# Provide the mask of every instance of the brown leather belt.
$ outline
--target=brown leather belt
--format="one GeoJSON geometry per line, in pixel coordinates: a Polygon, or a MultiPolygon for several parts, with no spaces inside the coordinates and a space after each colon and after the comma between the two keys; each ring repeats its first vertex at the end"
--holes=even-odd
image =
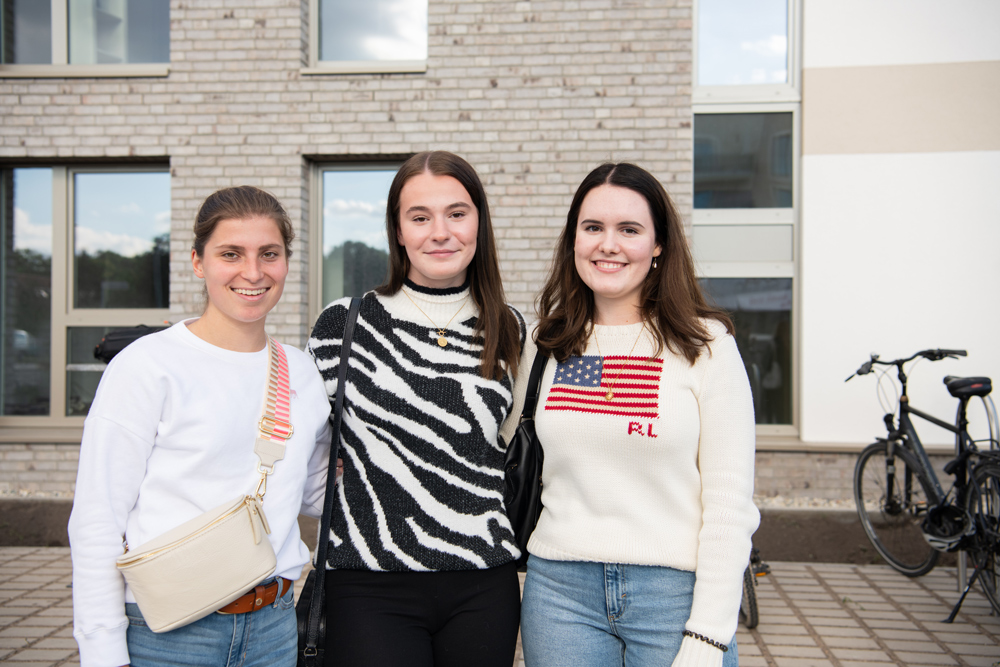
{"type": "Polygon", "coordinates": [[[273,603],[278,598],[284,595],[292,585],[293,581],[283,578],[279,578],[275,581],[266,585],[259,585],[236,600],[219,609],[217,613],[228,614],[235,614],[253,612],[273,603]]]}

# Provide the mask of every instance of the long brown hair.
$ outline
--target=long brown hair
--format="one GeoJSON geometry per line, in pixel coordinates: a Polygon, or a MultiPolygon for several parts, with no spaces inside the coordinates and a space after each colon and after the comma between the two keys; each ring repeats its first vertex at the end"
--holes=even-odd
{"type": "Polygon", "coordinates": [[[467,271],[471,297],[480,312],[474,329],[476,336],[482,338],[484,346],[480,370],[484,378],[501,379],[505,366],[516,376],[520,354],[520,324],[506,303],[500,272],[498,257],[485,190],[474,168],[462,158],[449,152],[431,151],[417,154],[406,161],[394,177],[388,194],[386,216],[386,231],[389,242],[389,268],[385,283],[374,290],[384,296],[396,294],[402,287],[410,269],[410,261],[404,247],[399,244],[398,239],[401,191],[410,178],[426,172],[438,176],[449,176],[455,179],[465,188],[478,212],[477,248],[467,271]]]}
{"type": "Polygon", "coordinates": [[[640,312],[657,341],[656,357],[666,348],[681,353],[693,364],[706,344],[712,340],[701,318],[713,318],[723,323],[729,333],[733,332],[732,321],[724,311],[708,305],[696,276],[693,260],[685,238],[680,217],[660,182],[644,169],[629,163],[606,163],[587,175],[577,190],[568,213],[566,225],[558,241],[551,271],[537,303],[540,318],[536,338],[538,349],[562,361],[569,357],[582,355],[593,329],[595,310],[593,293],[576,271],[574,249],[580,210],[587,194],[596,187],[606,184],[631,190],[642,196],[648,204],[654,225],[656,241],[662,249],[657,268],[651,268],[642,286],[640,297],[640,312]]]}

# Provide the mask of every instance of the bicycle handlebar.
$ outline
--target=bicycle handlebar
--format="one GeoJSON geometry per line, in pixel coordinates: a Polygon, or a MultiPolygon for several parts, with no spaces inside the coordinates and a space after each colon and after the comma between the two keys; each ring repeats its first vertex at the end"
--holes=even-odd
{"type": "Polygon", "coordinates": [[[850,376],[844,381],[847,382],[857,375],[865,375],[871,372],[875,364],[888,366],[895,365],[901,368],[902,365],[918,357],[922,357],[932,361],[936,361],[948,358],[967,357],[967,351],[954,349],[943,349],[939,348],[919,351],[908,357],[889,361],[884,361],[879,359],[879,355],[872,353],[870,359],[864,363],[850,376]]]}

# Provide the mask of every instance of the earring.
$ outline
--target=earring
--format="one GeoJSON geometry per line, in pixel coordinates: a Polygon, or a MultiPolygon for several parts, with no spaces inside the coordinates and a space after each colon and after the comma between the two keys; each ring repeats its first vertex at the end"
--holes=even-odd
{"type": "Polygon", "coordinates": [[[657,267],[657,259],[654,257],[652,261],[652,269],[654,269],[654,271],[657,267]]]}

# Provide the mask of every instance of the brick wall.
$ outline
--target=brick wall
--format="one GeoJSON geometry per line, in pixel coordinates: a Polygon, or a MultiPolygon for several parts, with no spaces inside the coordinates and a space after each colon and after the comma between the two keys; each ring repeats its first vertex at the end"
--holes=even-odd
{"type": "Polygon", "coordinates": [[[300,233],[284,297],[269,321],[271,331],[290,344],[302,344],[307,331],[307,215],[310,193],[304,168],[310,158],[406,153],[441,148],[463,154],[480,172],[490,195],[508,298],[529,313],[573,191],[587,171],[605,160],[630,160],[642,164],[660,177],[687,218],[691,207],[691,0],[598,2],[559,1],[481,2],[429,0],[429,66],[423,74],[361,75],[303,75],[308,49],[307,3],[303,0],[172,0],[171,5],[171,66],[167,78],[87,79],[0,79],[0,159],[103,160],[158,157],[169,161],[172,175],[171,310],[175,319],[198,312],[200,288],[189,269],[190,225],[202,199],[217,188],[248,182],[269,189],[285,203],[300,233]]]}

